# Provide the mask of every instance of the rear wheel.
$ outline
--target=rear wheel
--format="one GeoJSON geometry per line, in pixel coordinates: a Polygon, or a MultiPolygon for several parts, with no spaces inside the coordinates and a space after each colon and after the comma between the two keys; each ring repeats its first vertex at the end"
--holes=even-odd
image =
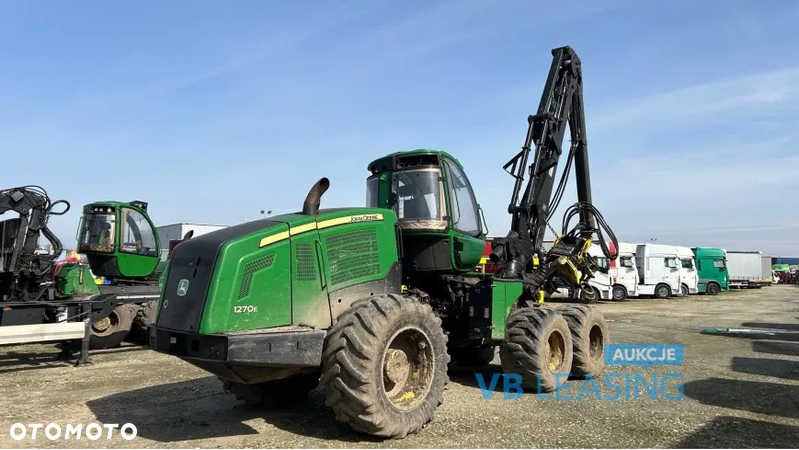
{"type": "Polygon", "coordinates": [[[571,375],[578,378],[584,378],[590,375],[595,378],[603,373],[605,369],[604,350],[609,341],[609,333],[606,322],[602,313],[594,307],[583,305],[574,305],[562,309],[561,313],[567,322],[571,333],[573,346],[573,361],[571,367],[571,375]]]}
{"type": "Polygon", "coordinates": [[[246,384],[223,380],[223,389],[227,392],[234,394],[237,399],[243,401],[249,405],[262,408],[282,408],[292,406],[306,400],[309,393],[318,386],[320,373],[308,373],[297,374],[281,379],[252,384],[246,384]]]}
{"type": "Polygon", "coordinates": [[[441,327],[441,320],[433,312],[430,306],[408,297],[390,294],[368,298],[357,302],[339,318],[328,334],[322,359],[323,371],[321,382],[325,389],[327,406],[332,408],[338,421],[349,424],[355,430],[381,437],[401,438],[419,431],[432,419],[435,411],[443,401],[444,388],[448,381],[447,369],[450,358],[447,352],[447,338],[441,327]]]}
{"type": "Polygon", "coordinates": [[[556,389],[559,375],[563,382],[572,365],[573,355],[573,345],[568,323],[557,310],[539,307],[517,309],[508,316],[505,341],[500,349],[501,368],[507,374],[513,373],[521,375],[523,388],[542,392],[550,392],[556,389]]]}
{"type": "Polygon", "coordinates": [[[90,344],[90,349],[103,349],[115,347],[121,343],[127,336],[132,328],[134,312],[133,308],[128,305],[121,305],[116,308],[106,317],[92,323],[91,327],[90,344]]]}
{"type": "Polygon", "coordinates": [[[715,283],[709,283],[706,288],[706,290],[707,294],[711,295],[715,295],[719,293],[721,289],[719,285],[715,283]]]}
{"type": "Polygon", "coordinates": [[[665,284],[660,284],[656,286],[655,291],[655,298],[661,299],[665,299],[669,298],[671,294],[671,290],[669,286],[665,284]]]}
{"type": "Polygon", "coordinates": [[[615,287],[614,285],[612,292],[613,300],[618,301],[622,301],[626,300],[628,294],[626,288],[622,286],[618,285],[616,285],[615,287]]]}

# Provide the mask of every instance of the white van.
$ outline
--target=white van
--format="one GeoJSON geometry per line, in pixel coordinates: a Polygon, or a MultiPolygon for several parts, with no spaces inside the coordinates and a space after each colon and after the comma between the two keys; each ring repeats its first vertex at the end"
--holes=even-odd
{"type": "Polygon", "coordinates": [[[695,256],[690,247],[677,246],[676,249],[680,264],[681,288],[683,295],[695,294],[698,293],[698,273],[696,267],[695,256]]]}
{"type": "Polygon", "coordinates": [[[622,301],[629,297],[637,297],[639,294],[639,276],[636,261],[636,244],[619,242],[619,250],[617,259],[610,262],[610,274],[612,285],[612,299],[616,301],[622,301]]]}
{"type": "Polygon", "coordinates": [[[659,244],[638,244],[636,248],[636,263],[639,274],[639,295],[646,295],[661,299],[673,296],[683,296],[682,292],[679,260],[675,246],[659,244]]]}

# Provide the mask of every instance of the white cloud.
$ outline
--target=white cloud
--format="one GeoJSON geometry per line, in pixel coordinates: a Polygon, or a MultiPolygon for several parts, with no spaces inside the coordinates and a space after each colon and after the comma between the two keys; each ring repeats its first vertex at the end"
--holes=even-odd
{"type": "Polygon", "coordinates": [[[760,117],[799,111],[799,66],[743,76],[683,88],[642,98],[638,98],[616,105],[602,105],[594,110],[602,112],[591,116],[589,133],[611,133],[624,129],[631,133],[652,132],[663,134],[687,125],[700,127],[705,125],[722,123],[733,126],[735,120],[747,121],[760,117]]]}

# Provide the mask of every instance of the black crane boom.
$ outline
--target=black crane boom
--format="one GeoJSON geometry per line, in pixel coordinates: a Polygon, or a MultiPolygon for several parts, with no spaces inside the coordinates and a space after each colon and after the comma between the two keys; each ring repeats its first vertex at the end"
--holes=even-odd
{"type": "MultiPolygon", "coordinates": [[[[615,259],[618,245],[614,235],[592,203],[583,96],[583,79],[580,59],[570,46],[552,49],[553,60],[536,115],[528,115],[528,129],[523,149],[502,167],[516,179],[508,210],[512,216],[511,228],[506,238],[494,242],[491,260],[503,266],[496,275],[503,278],[523,278],[535,291],[548,282],[557,271],[553,260],[565,255],[583,273],[593,274],[591,259],[586,253],[592,235],[597,232],[602,250],[608,258],[615,259]],[[544,252],[543,243],[545,232],[562,198],[572,165],[574,164],[578,201],[565,213],[563,231],[550,252],[544,252]],[[571,142],[561,179],[554,193],[555,177],[563,150],[562,146],[567,124],[570,131],[571,142]],[[530,275],[528,266],[536,254],[543,257],[538,269],[530,275]],[[615,247],[612,253],[609,248],[596,222],[610,235],[615,247]],[[575,215],[579,215],[579,222],[573,230],[567,231],[569,221],[575,215]],[[526,174],[530,177],[522,192],[526,174]],[[534,153],[532,162],[528,163],[532,151],[534,153]]],[[[545,290],[554,290],[557,286],[551,285],[545,290]]]]}

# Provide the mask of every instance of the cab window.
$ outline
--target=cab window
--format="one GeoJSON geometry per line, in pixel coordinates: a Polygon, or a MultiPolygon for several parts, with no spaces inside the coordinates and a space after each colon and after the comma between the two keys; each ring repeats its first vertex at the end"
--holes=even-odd
{"type": "Polygon", "coordinates": [[[671,268],[677,268],[677,263],[676,258],[666,257],[664,260],[666,267],[671,268]]]}
{"type": "Polygon", "coordinates": [[[122,213],[122,241],[120,245],[120,251],[127,253],[138,254],[148,256],[158,256],[158,251],[155,240],[154,231],[145,217],[140,213],[129,208],[125,208],[122,213]]]}
{"type": "Polygon", "coordinates": [[[625,268],[633,268],[633,264],[632,257],[628,256],[624,256],[620,258],[621,262],[621,266],[625,268]]]}
{"type": "Polygon", "coordinates": [[[464,233],[475,237],[481,235],[482,231],[478,215],[478,206],[471,186],[468,179],[460,168],[453,162],[449,160],[445,160],[448,171],[448,182],[450,194],[451,204],[450,203],[453,228],[464,233]]]}
{"type": "MultiPolygon", "coordinates": [[[[396,201],[395,206],[397,215],[400,220],[441,220],[440,195],[440,185],[439,181],[440,171],[436,170],[410,170],[393,174],[396,201]]],[[[367,196],[367,202],[372,206],[377,195],[367,196]]]]}

